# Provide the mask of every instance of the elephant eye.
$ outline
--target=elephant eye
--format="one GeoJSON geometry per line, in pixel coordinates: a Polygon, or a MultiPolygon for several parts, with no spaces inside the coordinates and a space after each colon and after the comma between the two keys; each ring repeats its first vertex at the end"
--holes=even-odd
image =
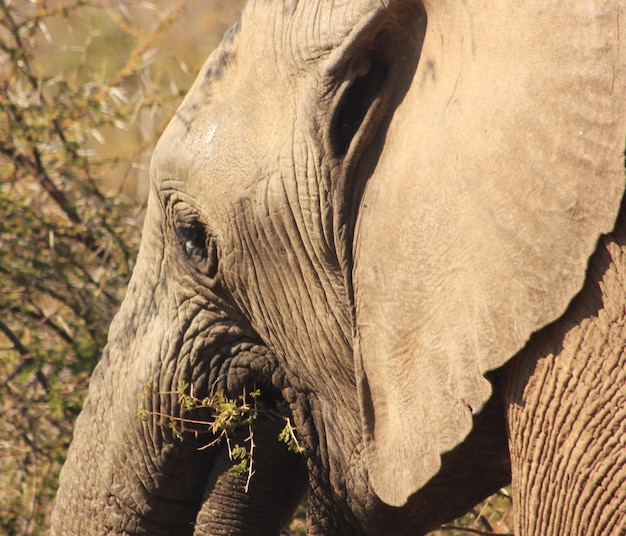
{"type": "Polygon", "coordinates": [[[214,278],[217,273],[218,264],[217,245],[214,238],[210,235],[200,221],[193,221],[192,223],[180,224],[178,226],[177,231],[181,246],[188,259],[193,262],[198,270],[210,278],[214,278]]]}
{"type": "Polygon", "coordinates": [[[355,78],[342,97],[332,123],[331,140],[333,151],[336,156],[343,156],[347,153],[351,143],[365,119],[369,110],[387,78],[388,68],[385,62],[376,56],[371,56],[367,70],[355,78]]]}

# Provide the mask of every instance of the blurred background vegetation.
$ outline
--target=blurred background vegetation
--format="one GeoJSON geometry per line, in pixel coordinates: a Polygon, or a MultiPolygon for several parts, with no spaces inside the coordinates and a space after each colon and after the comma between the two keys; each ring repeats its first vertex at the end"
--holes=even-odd
{"type": "MultiPolygon", "coordinates": [[[[89,376],[105,343],[108,325],[121,300],[134,263],[148,185],[148,166],[153,145],[204,61],[238,15],[244,0],[196,0],[108,1],[0,0],[0,534],[35,535],[46,533],[59,472],[71,435],[72,427],[86,393],[89,376]]],[[[511,532],[511,504],[505,489],[458,521],[432,534],[503,534],[511,532]]],[[[304,534],[303,511],[292,521],[291,534],[304,534]]]]}

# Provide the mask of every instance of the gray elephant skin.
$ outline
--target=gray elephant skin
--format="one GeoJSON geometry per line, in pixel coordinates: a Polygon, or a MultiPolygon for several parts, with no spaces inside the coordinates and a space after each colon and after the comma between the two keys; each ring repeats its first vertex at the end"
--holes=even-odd
{"type": "MultiPolygon", "coordinates": [[[[489,2],[386,0],[251,1],[206,64],[157,145],[151,164],[151,188],[138,260],[124,301],[110,328],[108,344],[93,376],[62,474],[52,522],[53,535],[130,534],[278,534],[304,495],[308,496],[308,534],[422,534],[459,515],[502,486],[512,481],[517,535],[624,535],[626,530],[626,212],[623,205],[626,122],[626,5],[620,0],[540,0],[489,2]],[[212,436],[187,433],[180,441],[158,415],[174,418],[184,415],[176,389],[184,380],[199,398],[219,392],[230,398],[259,388],[265,409],[253,423],[254,475],[232,473],[227,441],[210,446],[212,436]],[[285,423],[278,411],[292,419],[304,454],[295,454],[276,438],[285,423]],[[145,400],[148,419],[137,417],[138,400],[145,400]]],[[[249,434],[246,426],[232,432],[231,443],[244,443],[249,434]]]]}

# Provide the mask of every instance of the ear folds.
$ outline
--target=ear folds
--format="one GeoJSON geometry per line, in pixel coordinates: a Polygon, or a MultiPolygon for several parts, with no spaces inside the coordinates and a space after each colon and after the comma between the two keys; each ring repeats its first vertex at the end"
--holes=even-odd
{"type": "Polygon", "coordinates": [[[332,154],[336,157],[342,157],[346,155],[357,133],[362,126],[371,107],[386,80],[388,72],[388,66],[385,60],[372,53],[358,58],[351,67],[354,72],[353,79],[342,93],[331,123],[329,136],[332,154]]]}
{"type": "Polygon", "coordinates": [[[618,18],[626,15],[623,5],[617,0],[581,4],[575,0],[504,2],[497,9],[444,0],[423,2],[428,22],[419,61],[407,94],[394,112],[380,156],[361,200],[354,241],[355,362],[371,486],[385,503],[400,506],[439,470],[441,454],[457,446],[472,428],[472,415],[479,411],[492,392],[484,374],[502,365],[524,346],[531,334],[559,317],[582,285],[587,262],[601,233],[611,232],[624,190],[623,152],[626,133],[626,40],[618,32],[618,18]]]}

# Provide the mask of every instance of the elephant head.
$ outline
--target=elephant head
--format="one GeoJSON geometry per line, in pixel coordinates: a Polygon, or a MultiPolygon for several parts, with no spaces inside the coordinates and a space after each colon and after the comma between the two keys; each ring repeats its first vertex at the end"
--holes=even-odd
{"type": "Polygon", "coordinates": [[[106,351],[94,374],[63,472],[53,520],[53,533],[193,533],[227,534],[276,533],[309,484],[309,532],[350,534],[372,531],[379,513],[388,530],[424,530],[478,501],[506,476],[506,467],[449,506],[436,506],[448,491],[441,481],[455,467],[455,452],[476,437],[492,391],[485,375],[503,365],[523,347],[531,334],[559,317],[582,286],[586,265],[600,235],[613,229],[624,187],[626,48],[617,23],[626,10],[615,1],[505,2],[497,8],[451,1],[371,0],[258,2],[252,0],[205,66],[158,143],[151,165],[151,188],[139,257],[124,303],[112,325],[106,351]],[[270,415],[255,421],[255,472],[245,493],[245,477],[231,475],[225,443],[198,450],[212,440],[191,435],[181,442],[157,418],[182,415],[176,385],[187,381],[200,398],[218,390],[230,397],[259,387],[268,408],[287,404],[306,452],[300,458],[275,439],[280,427],[270,415]],[[142,422],[135,413],[145,384],[152,385],[147,402],[152,417],[142,422]]]}

